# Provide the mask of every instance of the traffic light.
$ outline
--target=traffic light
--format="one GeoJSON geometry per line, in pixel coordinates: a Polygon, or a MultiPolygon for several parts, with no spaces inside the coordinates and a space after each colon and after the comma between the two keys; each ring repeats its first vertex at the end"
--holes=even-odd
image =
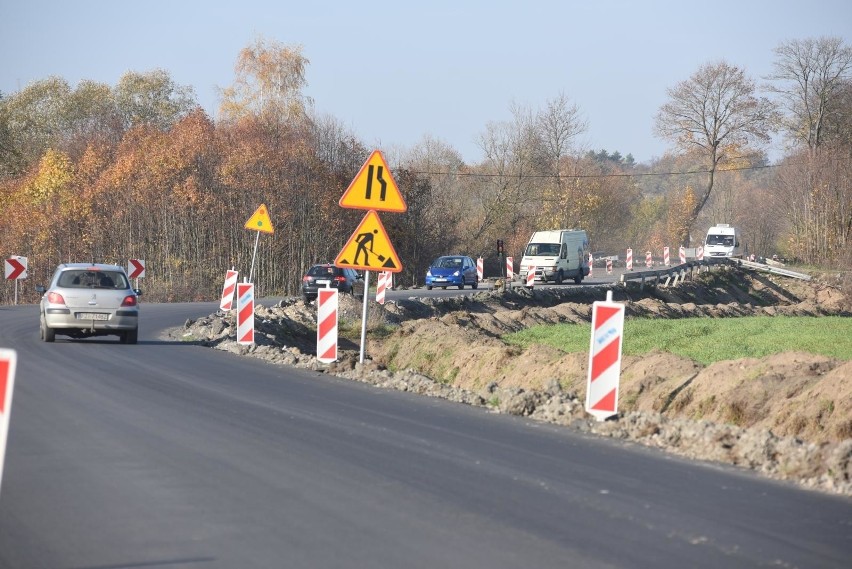
{"type": "Polygon", "coordinates": [[[504,253],[504,249],[503,240],[498,239],[497,242],[497,251],[498,255],[502,255],[504,253]]]}

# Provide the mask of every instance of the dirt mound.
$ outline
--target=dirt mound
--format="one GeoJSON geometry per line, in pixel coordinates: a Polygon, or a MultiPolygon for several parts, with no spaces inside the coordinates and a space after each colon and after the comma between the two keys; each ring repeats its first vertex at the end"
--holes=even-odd
{"type": "MultiPolygon", "coordinates": [[[[219,314],[188,323],[172,335],[284,364],[302,366],[384,386],[436,396],[663,447],[687,456],[729,462],[826,490],[852,494],[852,363],[804,353],[787,353],[761,358],[720,362],[704,367],[689,359],[662,352],[623,358],[618,419],[599,423],[588,419],[583,404],[589,354],[567,354],[542,344],[523,349],[503,343],[501,336],[537,324],[590,322],[592,301],[604,299],[602,290],[572,287],[500,290],[447,299],[410,298],[369,307],[367,363],[358,364],[362,300],[340,296],[340,359],[331,366],[315,361],[316,307],[294,299],[256,310],[256,345],[249,348],[235,344],[233,316],[219,314]]],[[[670,318],[729,318],[750,315],[851,315],[852,305],[841,281],[799,281],[722,267],[676,287],[618,286],[612,289],[614,300],[625,303],[627,317],[670,318]]]]}

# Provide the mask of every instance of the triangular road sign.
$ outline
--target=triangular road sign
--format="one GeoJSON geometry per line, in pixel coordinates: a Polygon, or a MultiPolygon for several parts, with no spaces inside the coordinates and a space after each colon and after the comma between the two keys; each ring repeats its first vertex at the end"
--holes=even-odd
{"type": "Polygon", "coordinates": [[[259,208],[254,213],[245,224],[244,228],[267,233],[275,233],[265,204],[261,204],[259,208]]]}
{"type": "Polygon", "coordinates": [[[376,211],[370,210],[365,216],[335,260],[335,265],[344,268],[378,271],[401,272],[402,266],[376,211]]]}
{"type": "Polygon", "coordinates": [[[375,150],[364,164],[339,201],[339,205],[344,208],[363,209],[392,212],[407,212],[407,206],[393,178],[386,162],[380,150],[375,150]]]}

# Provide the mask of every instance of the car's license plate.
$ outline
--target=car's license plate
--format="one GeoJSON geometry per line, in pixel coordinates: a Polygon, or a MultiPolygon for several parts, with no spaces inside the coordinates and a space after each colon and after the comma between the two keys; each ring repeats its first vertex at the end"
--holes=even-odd
{"type": "Polygon", "coordinates": [[[109,320],[109,314],[103,313],[77,313],[76,315],[77,319],[90,320],[109,320]]]}
{"type": "Polygon", "coordinates": [[[448,280],[445,278],[435,278],[437,279],[433,279],[437,282],[445,282],[448,280]]]}
{"type": "Polygon", "coordinates": [[[330,280],[326,279],[317,279],[316,281],[317,285],[322,285],[326,286],[330,284],[331,282],[330,280]]]}

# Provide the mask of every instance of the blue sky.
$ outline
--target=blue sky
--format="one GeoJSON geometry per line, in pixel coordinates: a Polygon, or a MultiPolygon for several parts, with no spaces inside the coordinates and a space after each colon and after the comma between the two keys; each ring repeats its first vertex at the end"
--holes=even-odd
{"type": "Polygon", "coordinates": [[[848,0],[717,0],[713,2],[667,1],[474,1],[386,2],[247,0],[236,2],[179,0],[135,2],[96,0],[0,0],[0,91],[13,94],[31,82],[57,74],[74,86],[83,78],[114,85],[125,72],[165,69],[178,84],[192,86],[201,105],[215,118],[219,88],[230,85],[238,52],[259,37],[300,46],[309,61],[306,94],[314,99],[317,112],[335,116],[370,147],[387,150],[410,147],[428,135],[455,147],[469,163],[482,159],[477,141],[489,122],[510,120],[512,103],[538,110],[561,93],[578,105],[590,127],[580,142],[588,149],[631,153],[640,162],[663,155],[669,145],[653,135],[653,117],[666,99],[666,89],[691,76],[702,64],[724,59],[758,80],[771,72],[775,48],[781,41],[832,35],[852,44],[852,3],[848,0]]]}

